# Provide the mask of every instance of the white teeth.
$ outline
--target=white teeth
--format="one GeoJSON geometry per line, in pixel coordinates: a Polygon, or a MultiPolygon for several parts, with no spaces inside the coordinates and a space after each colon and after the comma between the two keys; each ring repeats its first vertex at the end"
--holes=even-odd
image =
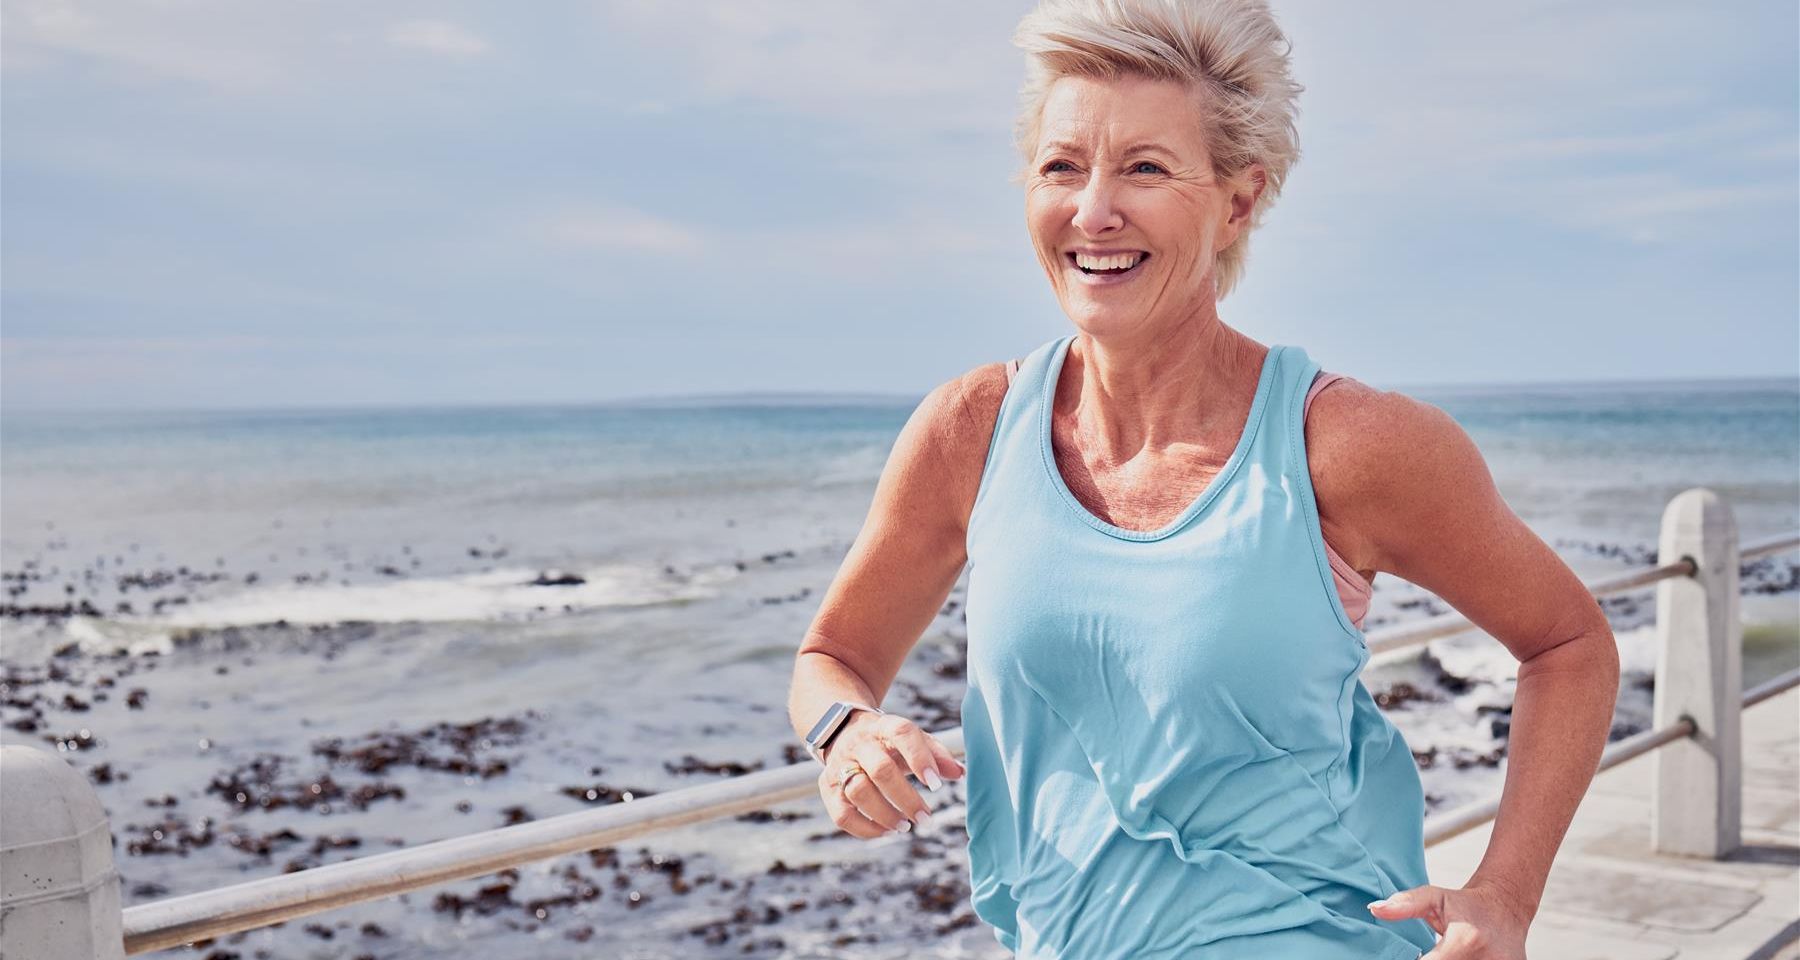
{"type": "Polygon", "coordinates": [[[1076,252],[1075,259],[1077,265],[1082,268],[1090,270],[1101,270],[1124,269],[1134,266],[1145,255],[1140,252],[1098,257],[1076,252]]]}

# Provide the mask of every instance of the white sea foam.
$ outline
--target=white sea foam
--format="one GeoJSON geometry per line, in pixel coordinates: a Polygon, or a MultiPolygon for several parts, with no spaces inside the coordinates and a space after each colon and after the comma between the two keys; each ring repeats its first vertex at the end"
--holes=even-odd
{"type": "Polygon", "coordinates": [[[1657,643],[1656,626],[1652,623],[1633,628],[1614,631],[1620,657],[1620,670],[1622,677],[1629,679],[1654,675],[1657,657],[1657,643]]]}
{"type": "Polygon", "coordinates": [[[874,444],[834,456],[825,461],[811,481],[811,485],[816,488],[847,484],[857,484],[872,483],[878,480],[887,460],[888,449],[874,444]]]}
{"type": "Polygon", "coordinates": [[[712,597],[715,585],[736,574],[731,566],[709,568],[690,574],[672,574],[659,567],[636,564],[616,564],[577,571],[585,583],[562,586],[534,585],[539,569],[513,568],[433,579],[400,580],[344,585],[296,584],[270,586],[177,607],[163,615],[143,619],[170,627],[211,627],[244,626],[282,621],[301,624],[485,621],[519,619],[547,613],[689,601],[712,597]]]}
{"type": "MultiPolygon", "coordinates": [[[[1429,652],[1449,675],[1481,685],[1508,686],[1517,680],[1519,663],[1505,646],[1485,633],[1473,632],[1458,637],[1435,641],[1429,645],[1429,652]]],[[[1654,673],[1656,658],[1656,636],[1654,623],[1614,630],[1614,635],[1620,654],[1621,672],[1625,677],[1648,676],[1654,673]]],[[[1371,671],[1379,671],[1385,680],[1389,668],[1399,668],[1417,656],[1417,651],[1409,649],[1371,659],[1371,671]]],[[[1427,678],[1395,675],[1393,679],[1407,679],[1416,682],[1427,678]]]]}
{"type": "Polygon", "coordinates": [[[133,657],[151,654],[166,655],[174,650],[173,635],[166,630],[146,623],[87,617],[71,617],[63,624],[59,643],[74,641],[84,653],[100,655],[121,651],[133,657]]]}
{"type": "Polygon", "coordinates": [[[1477,631],[1456,637],[1434,641],[1429,645],[1430,652],[1449,675],[1478,683],[1498,685],[1516,681],[1518,662],[1506,647],[1484,632],[1477,631]]]}

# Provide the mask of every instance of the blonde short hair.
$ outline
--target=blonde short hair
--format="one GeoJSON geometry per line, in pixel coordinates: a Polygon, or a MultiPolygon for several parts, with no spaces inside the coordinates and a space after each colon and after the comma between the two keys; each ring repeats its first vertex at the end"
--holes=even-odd
{"type": "Polygon", "coordinates": [[[1019,22],[1012,41],[1027,53],[1027,71],[1015,133],[1027,166],[1037,150],[1043,102],[1056,79],[1072,76],[1109,79],[1127,74],[1187,82],[1198,92],[1214,174],[1228,178],[1251,164],[1261,164],[1266,172],[1264,189],[1253,207],[1248,229],[1214,258],[1216,293],[1221,299],[1236,285],[1245,267],[1249,237],[1279,194],[1290,168],[1299,159],[1296,100],[1303,87],[1290,77],[1289,44],[1265,0],[1043,0],[1019,22]]]}

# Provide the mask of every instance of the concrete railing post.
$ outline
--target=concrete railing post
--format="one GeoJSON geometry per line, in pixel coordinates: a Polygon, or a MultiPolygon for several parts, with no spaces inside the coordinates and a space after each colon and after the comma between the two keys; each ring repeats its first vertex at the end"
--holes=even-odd
{"type": "Polygon", "coordinates": [[[1654,697],[1654,726],[1659,727],[1690,717],[1696,733],[1656,751],[1651,840],[1656,852],[1717,859],[1739,847],[1741,824],[1741,666],[1742,626],[1740,616],[1738,534],[1729,505],[1710,489],[1692,488],[1674,497],[1664,511],[1659,544],[1659,564],[1690,557],[1696,566],[1693,576],[1664,579],[1657,585],[1656,628],[1658,643],[1654,697]]]}
{"type": "Polygon", "coordinates": [[[29,745],[0,746],[0,958],[24,960],[124,960],[120,877],[115,869],[111,834],[105,811],[86,776],[53,753],[29,745]]]}

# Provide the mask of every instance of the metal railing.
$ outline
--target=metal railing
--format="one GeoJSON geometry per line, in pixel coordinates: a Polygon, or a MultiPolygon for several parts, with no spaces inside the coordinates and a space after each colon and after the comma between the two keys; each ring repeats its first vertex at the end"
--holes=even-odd
{"type": "MultiPolygon", "coordinates": [[[[1595,773],[1601,772],[1676,741],[1693,736],[1697,725],[1692,718],[1685,717],[1663,727],[1640,732],[1607,745],[1595,773]]],[[[1428,818],[1424,838],[1425,846],[1431,846],[1487,823],[1497,817],[1500,801],[1496,795],[1428,818]]],[[[1746,709],[1800,684],[1800,668],[1774,677],[1745,692],[1739,709],[1746,709]]]]}
{"type": "MultiPolygon", "coordinates": [[[[1366,635],[1372,656],[1394,652],[1478,628],[1461,613],[1448,612],[1416,622],[1379,630],[1366,635]]],[[[1584,583],[1593,596],[1598,597],[1633,591],[1672,578],[1693,576],[1697,567],[1691,555],[1639,570],[1631,570],[1584,583]]],[[[1800,546],[1800,531],[1768,538],[1743,547],[1739,552],[1740,561],[1783,552],[1800,546]]]]}
{"type": "MultiPolygon", "coordinates": [[[[1684,716],[1662,727],[1637,733],[1607,745],[1595,773],[1601,772],[1673,742],[1695,735],[1697,727],[1693,718],[1684,716]]],[[[1440,615],[1420,623],[1383,632],[1379,639],[1370,637],[1371,653],[1391,653],[1475,628],[1464,616],[1453,613],[1440,615]]],[[[1642,570],[1629,571],[1585,583],[1594,597],[1633,591],[1670,578],[1694,576],[1698,565],[1689,555],[1642,570]]],[[[1493,796],[1429,817],[1424,838],[1429,847],[1494,820],[1498,812],[1501,798],[1493,796]]],[[[1800,683],[1800,670],[1792,670],[1771,679],[1744,693],[1740,709],[1746,709],[1800,683]]],[[[1740,562],[1800,547],[1800,532],[1767,538],[1742,548],[1738,554],[1740,562]]]]}
{"type": "MultiPolygon", "coordinates": [[[[173,947],[616,843],[661,830],[745,813],[816,794],[818,766],[811,761],[576,812],[131,907],[117,914],[124,954],[135,955],[173,947]]],[[[1710,784],[1728,798],[1737,796],[1737,766],[1713,753],[1738,749],[1735,718],[1740,710],[1800,684],[1800,670],[1790,671],[1730,700],[1729,709],[1714,696],[1706,717],[1686,708],[1684,689],[1697,685],[1717,694],[1719,677],[1733,677],[1741,626],[1734,621],[1740,562],[1800,547],[1800,530],[1738,548],[1728,509],[1712,492],[1697,488],[1676,497],[1665,514],[1661,555],[1679,557],[1648,569],[1606,577],[1586,584],[1595,597],[1658,585],[1658,629],[1664,645],[1704,646],[1709,665],[1706,678],[1664,678],[1661,657],[1656,695],[1658,716],[1677,708],[1676,719],[1607,746],[1599,770],[1683,741],[1698,745],[1701,730],[1708,734],[1700,756],[1665,780],[1658,815],[1677,815],[1689,806],[1678,793],[1710,784]],[[1699,592],[1678,595],[1666,585],[1703,578],[1699,592]],[[1701,615],[1711,628],[1694,637],[1680,632],[1701,615]],[[1717,767],[1714,777],[1694,777],[1692,763],[1717,767]],[[1712,729],[1729,712],[1729,737],[1712,729]],[[1722,608],[1734,617],[1716,616],[1722,608]]],[[[1476,628],[1465,616],[1452,612],[1374,632],[1367,637],[1371,652],[1388,654],[1476,628]]],[[[1500,804],[1497,796],[1428,818],[1425,843],[1434,844],[1493,820],[1500,804]]],[[[934,733],[957,756],[964,754],[961,727],[934,733]]],[[[1716,837],[1728,849],[1735,844],[1736,816],[1716,837]]],[[[1706,847],[1704,826],[1686,831],[1706,847]]],[[[1682,830],[1652,831],[1680,843],[1682,830]]],[[[51,957],[77,956],[77,952],[50,953],[51,957]]]]}

